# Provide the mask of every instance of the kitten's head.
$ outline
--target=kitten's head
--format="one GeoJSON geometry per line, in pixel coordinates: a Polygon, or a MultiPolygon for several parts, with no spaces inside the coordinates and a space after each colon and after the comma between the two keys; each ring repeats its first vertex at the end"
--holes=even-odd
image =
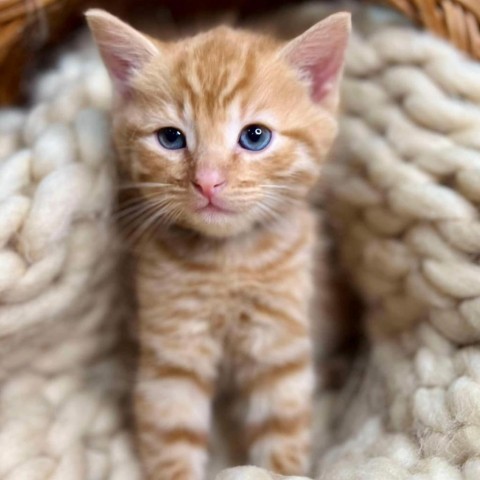
{"type": "Polygon", "coordinates": [[[350,26],[350,15],[345,13],[333,15],[286,44],[261,35],[222,27],[173,43],[160,42],[143,34],[102,10],[90,10],[87,14],[89,24],[113,83],[115,93],[114,134],[123,169],[150,206],[158,221],[172,222],[209,236],[226,237],[243,232],[283,215],[303,202],[319,176],[321,165],[335,137],[339,85],[350,26]]]}

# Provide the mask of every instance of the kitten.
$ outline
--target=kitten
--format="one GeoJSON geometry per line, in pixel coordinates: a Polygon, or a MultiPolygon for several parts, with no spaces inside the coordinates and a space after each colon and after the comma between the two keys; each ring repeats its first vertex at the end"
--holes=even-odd
{"type": "Polygon", "coordinates": [[[89,10],[86,16],[114,86],[113,128],[121,169],[136,190],[131,209],[144,220],[138,229],[143,240],[135,252],[138,306],[139,364],[134,395],[134,409],[138,450],[149,480],[202,480],[205,472],[212,399],[222,382],[227,382],[244,408],[244,436],[251,463],[285,474],[308,473],[314,384],[310,308],[314,287],[313,273],[316,220],[306,197],[316,182],[337,130],[336,112],[339,99],[339,85],[350,26],[349,13],[334,14],[287,44],[262,35],[221,27],[177,42],[167,43],[152,39],[102,10],[89,10]]]}

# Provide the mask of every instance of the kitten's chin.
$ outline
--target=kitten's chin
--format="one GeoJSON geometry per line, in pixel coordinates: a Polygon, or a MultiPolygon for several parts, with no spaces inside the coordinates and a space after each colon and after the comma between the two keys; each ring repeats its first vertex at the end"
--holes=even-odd
{"type": "Polygon", "coordinates": [[[204,236],[218,238],[226,238],[235,236],[244,233],[253,228],[251,220],[246,218],[239,214],[210,211],[204,211],[196,214],[187,219],[184,226],[204,236]]]}

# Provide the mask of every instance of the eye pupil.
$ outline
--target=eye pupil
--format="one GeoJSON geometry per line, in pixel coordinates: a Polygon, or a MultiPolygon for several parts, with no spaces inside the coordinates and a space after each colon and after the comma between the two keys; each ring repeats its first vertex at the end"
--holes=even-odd
{"type": "Polygon", "coordinates": [[[169,128],[169,129],[166,130],[165,135],[165,136],[169,142],[175,142],[180,135],[181,135],[179,131],[174,129],[169,128]]]}
{"type": "Polygon", "coordinates": [[[178,129],[174,127],[167,127],[160,129],[157,133],[157,137],[159,142],[164,148],[172,150],[181,149],[186,147],[186,139],[183,133],[178,129]]]}
{"type": "Polygon", "coordinates": [[[251,125],[244,128],[241,133],[239,139],[239,143],[242,148],[253,151],[258,151],[262,150],[267,147],[271,140],[272,135],[271,131],[267,128],[263,126],[257,125],[251,125]]]}

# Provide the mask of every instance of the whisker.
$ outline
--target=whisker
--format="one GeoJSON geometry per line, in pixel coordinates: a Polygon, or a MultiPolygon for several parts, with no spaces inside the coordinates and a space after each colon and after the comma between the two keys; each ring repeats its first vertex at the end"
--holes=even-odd
{"type": "Polygon", "coordinates": [[[291,186],[287,185],[273,184],[261,184],[257,186],[261,188],[279,189],[282,190],[294,190],[295,188],[291,186]]]}
{"type": "Polygon", "coordinates": [[[141,243],[142,239],[146,242],[150,241],[154,235],[159,225],[172,222],[176,218],[180,216],[181,212],[178,207],[173,206],[168,202],[156,211],[151,214],[142,224],[141,228],[137,229],[136,235],[130,237],[130,243],[132,247],[141,243]]]}
{"type": "Polygon", "coordinates": [[[130,243],[133,245],[137,244],[148,230],[150,226],[161,213],[161,208],[160,211],[153,211],[145,221],[144,220],[140,228],[137,228],[133,235],[129,238],[130,243]]]}
{"type": "Polygon", "coordinates": [[[124,214],[137,210],[142,210],[142,208],[145,208],[158,200],[162,200],[163,197],[157,193],[144,196],[127,200],[127,201],[122,202],[118,205],[118,209],[114,212],[113,217],[114,219],[118,219],[124,216],[124,214]]]}
{"type": "Polygon", "coordinates": [[[146,203],[156,198],[161,198],[164,192],[150,192],[147,194],[143,194],[140,196],[133,197],[126,200],[120,200],[117,205],[118,210],[122,210],[124,208],[133,204],[146,203]]]}
{"type": "Polygon", "coordinates": [[[158,209],[162,207],[161,203],[149,205],[142,209],[134,210],[136,211],[131,212],[118,222],[121,230],[124,236],[128,237],[154,212],[158,209]]]}
{"type": "Polygon", "coordinates": [[[150,203],[146,204],[147,203],[142,203],[138,204],[135,204],[123,209],[117,212],[116,211],[112,217],[114,220],[119,221],[126,217],[133,215],[137,213],[140,213],[152,206],[150,203]]]}
{"type": "Polygon", "coordinates": [[[133,183],[128,183],[122,184],[118,186],[118,189],[122,190],[127,189],[150,188],[165,187],[173,186],[171,184],[155,182],[131,182],[133,183]]]}
{"type": "Polygon", "coordinates": [[[134,202],[129,206],[124,207],[118,210],[118,215],[121,215],[123,211],[132,213],[144,211],[148,210],[153,207],[160,205],[165,202],[165,198],[160,196],[156,196],[149,199],[142,199],[137,202],[134,202]]]}
{"type": "MultiPolygon", "coordinates": [[[[160,211],[156,213],[154,220],[151,223],[149,228],[151,233],[146,238],[146,242],[149,242],[155,234],[159,226],[173,223],[180,218],[182,211],[179,206],[171,205],[167,212],[160,211]]],[[[145,236],[149,233],[146,229],[145,236]]]]}
{"type": "Polygon", "coordinates": [[[258,202],[255,206],[258,211],[259,211],[261,215],[263,220],[272,220],[278,217],[278,212],[275,211],[271,206],[266,203],[258,202]]]}
{"type": "Polygon", "coordinates": [[[139,207],[131,213],[130,218],[127,218],[127,223],[123,229],[126,244],[129,248],[133,248],[144,240],[147,241],[154,235],[158,226],[162,224],[168,223],[180,216],[182,212],[180,207],[175,205],[172,198],[161,197],[149,202],[143,208],[139,207]]]}

